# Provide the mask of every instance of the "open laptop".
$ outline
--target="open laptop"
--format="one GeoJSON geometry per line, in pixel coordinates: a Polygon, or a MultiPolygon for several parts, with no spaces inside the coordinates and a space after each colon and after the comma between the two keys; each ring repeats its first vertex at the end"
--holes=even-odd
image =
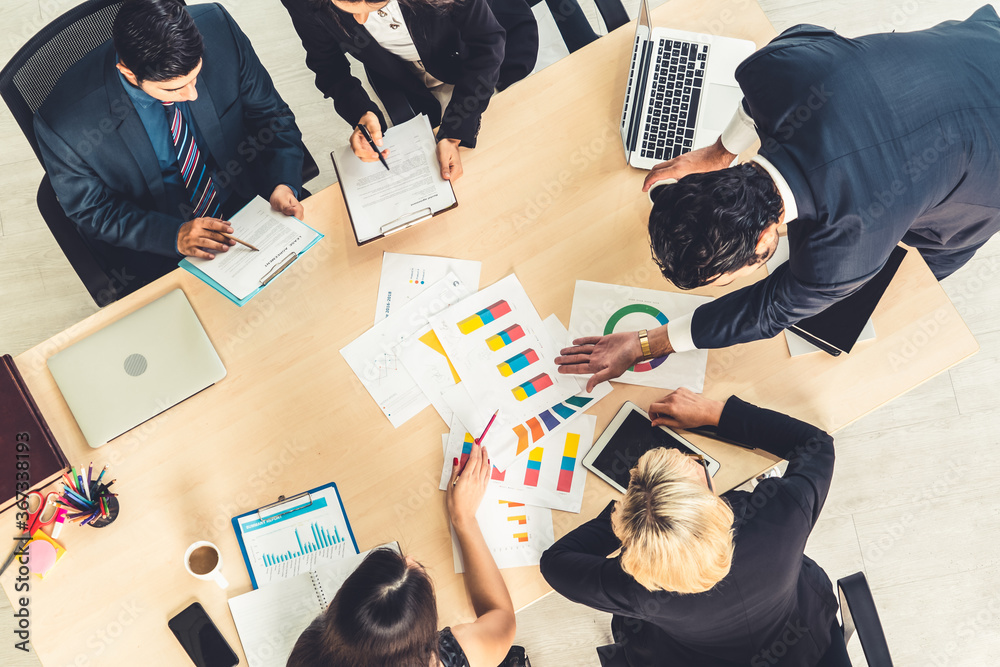
{"type": "Polygon", "coordinates": [[[176,289],[50,357],[46,363],[90,447],[99,447],[222,379],[227,371],[182,290],[176,289]]]}
{"type": "Polygon", "coordinates": [[[743,98],[734,76],[737,66],[757,48],[751,41],[662,28],[652,28],[648,0],[641,0],[620,129],[628,165],[648,170],[659,163],[695,149],[713,144],[731,120],[743,98]]]}

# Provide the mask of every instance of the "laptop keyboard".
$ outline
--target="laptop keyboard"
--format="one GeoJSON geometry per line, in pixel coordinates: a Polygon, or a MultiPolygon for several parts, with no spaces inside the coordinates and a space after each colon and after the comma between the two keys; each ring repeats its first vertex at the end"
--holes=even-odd
{"type": "Polygon", "coordinates": [[[660,160],[668,160],[691,150],[694,138],[698,107],[703,86],[705,69],[709,47],[704,44],[667,40],[661,40],[652,68],[652,96],[647,113],[648,120],[644,129],[639,152],[642,157],[660,160]]]}

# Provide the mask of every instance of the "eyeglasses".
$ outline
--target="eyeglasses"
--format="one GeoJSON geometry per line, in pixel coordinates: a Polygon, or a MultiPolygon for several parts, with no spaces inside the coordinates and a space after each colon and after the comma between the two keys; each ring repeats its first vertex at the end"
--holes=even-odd
{"type": "Polygon", "coordinates": [[[694,460],[705,469],[706,484],[709,490],[715,490],[711,479],[708,462],[702,455],[698,454],[686,453],[685,455],[694,460]]]}

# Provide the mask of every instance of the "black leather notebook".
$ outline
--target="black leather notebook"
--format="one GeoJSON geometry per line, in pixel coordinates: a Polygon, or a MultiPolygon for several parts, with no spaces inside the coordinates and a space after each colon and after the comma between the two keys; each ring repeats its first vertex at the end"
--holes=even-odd
{"type": "Polygon", "coordinates": [[[849,354],[908,252],[898,245],[893,251],[881,270],[859,290],[847,298],[835,303],[823,311],[794,325],[789,329],[835,357],[842,352],[849,354]]]}

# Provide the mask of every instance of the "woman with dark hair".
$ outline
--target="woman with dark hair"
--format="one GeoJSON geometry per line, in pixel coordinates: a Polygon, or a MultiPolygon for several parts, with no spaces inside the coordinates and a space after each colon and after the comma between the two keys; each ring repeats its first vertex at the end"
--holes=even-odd
{"type": "Polygon", "coordinates": [[[374,550],[344,583],[325,612],[301,634],[287,662],[288,667],[497,667],[507,655],[515,636],[515,615],[508,591],[476,521],[475,514],[488,484],[491,468],[485,449],[475,445],[465,468],[460,471],[457,458],[453,462],[453,471],[447,494],[447,506],[463,555],[466,582],[477,618],[474,622],[437,630],[437,608],[431,579],[421,565],[411,558],[386,549],[374,550]]]}
{"type": "MultiPolygon", "coordinates": [[[[316,87],[334,102],[338,114],[352,126],[363,124],[379,146],[386,123],[381,111],[366,93],[359,80],[352,75],[347,52],[363,63],[370,78],[404,93],[417,113],[426,113],[433,127],[439,125],[437,155],[443,178],[455,180],[463,173],[458,147],[475,148],[482,116],[496,88],[502,89],[528,75],[534,66],[538,49],[537,23],[525,0],[311,0],[282,0],[307,53],[306,64],[316,75],[316,87]]],[[[349,140],[356,155],[365,162],[379,159],[357,128],[349,140]]]]}

